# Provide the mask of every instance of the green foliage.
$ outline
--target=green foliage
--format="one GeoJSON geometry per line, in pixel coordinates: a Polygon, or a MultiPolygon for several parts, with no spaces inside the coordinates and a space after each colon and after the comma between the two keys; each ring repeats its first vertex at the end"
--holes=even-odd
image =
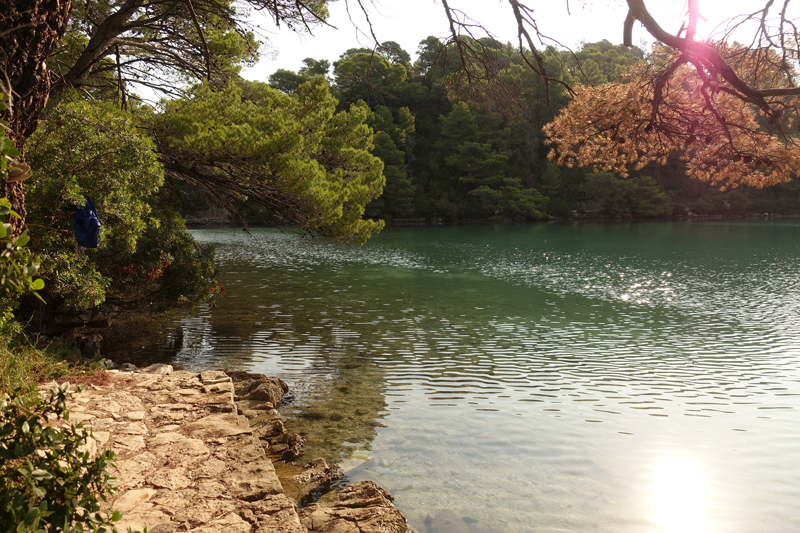
{"type": "Polygon", "coordinates": [[[50,298],[76,308],[88,308],[104,302],[110,283],[108,273],[98,269],[98,261],[105,255],[133,254],[140,236],[149,227],[158,226],[159,220],[151,214],[151,204],[163,181],[163,170],[156,157],[153,143],[136,128],[130,115],[107,103],[78,101],[74,96],[63,100],[45,114],[36,133],[27,142],[27,156],[38,175],[28,188],[28,222],[37,238],[34,249],[41,255],[43,262],[41,273],[47,284],[47,293],[50,298]],[[73,228],[73,212],[84,203],[83,195],[91,197],[97,207],[102,224],[99,250],[77,250],[73,228]]]}
{"type": "Polygon", "coordinates": [[[219,274],[214,262],[214,246],[198,244],[185,230],[185,224],[178,211],[179,199],[173,182],[162,190],[156,206],[160,215],[159,224],[148,227],[139,238],[136,251],[132,253],[123,252],[116,255],[104,255],[98,262],[100,267],[112,281],[112,290],[108,300],[116,305],[163,308],[172,303],[190,303],[199,298],[216,294],[218,286],[216,279],[219,274]]]}
{"type": "Polygon", "coordinates": [[[363,242],[382,227],[381,222],[363,220],[364,206],[379,195],[384,184],[381,161],[369,153],[372,147],[372,134],[365,122],[368,110],[355,106],[348,111],[336,113],[336,102],[322,77],[318,76],[300,86],[297,95],[284,94],[262,83],[241,81],[222,90],[212,90],[205,86],[195,87],[191,99],[165,102],[161,113],[153,117],[151,127],[158,135],[160,152],[170,174],[231,204],[238,200],[253,199],[302,229],[318,233],[339,242],[363,242]]]}
{"type": "MultiPolygon", "coordinates": [[[[26,231],[14,239],[12,225],[6,222],[9,217],[19,218],[18,214],[12,210],[10,202],[5,198],[0,198],[0,314],[0,326],[12,317],[11,308],[15,300],[25,294],[32,293],[41,299],[37,292],[45,287],[43,280],[35,277],[39,269],[39,264],[26,247],[30,239],[26,231]]],[[[20,155],[12,140],[5,135],[7,125],[0,120],[0,178],[5,179],[10,168],[14,168],[15,162],[14,158],[20,155]]],[[[0,112],[8,108],[4,94],[0,91],[0,112]]]]}
{"type": "Polygon", "coordinates": [[[279,69],[269,76],[269,85],[274,88],[282,92],[292,94],[297,92],[300,86],[307,81],[307,77],[285,69],[279,69]]]}
{"type": "Polygon", "coordinates": [[[607,172],[596,172],[588,176],[586,189],[589,200],[586,205],[587,209],[595,210],[604,216],[614,218],[645,218],[664,217],[672,214],[672,207],[668,196],[659,189],[654,179],[648,176],[625,179],[617,178],[614,174],[607,172]]]}
{"type": "Polygon", "coordinates": [[[27,337],[23,331],[23,324],[14,320],[0,322],[0,398],[16,389],[21,389],[24,394],[35,394],[35,384],[60,378],[87,374],[94,371],[90,366],[81,364],[68,364],[68,360],[76,361],[79,356],[79,351],[58,338],[54,339],[41,346],[43,339],[39,337],[27,337]]]}
{"type": "Polygon", "coordinates": [[[84,449],[92,433],[79,425],[68,423],[69,415],[66,406],[69,383],[53,388],[46,400],[14,393],[8,399],[0,400],[0,475],[4,484],[0,499],[0,533],[114,531],[113,522],[121,518],[118,512],[110,514],[101,510],[100,502],[116,490],[115,480],[109,475],[115,453],[106,450],[93,457],[84,449]],[[58,429],[48,425],[48,417],[65,420],[63,427],[58,429]]]}
{"type": "Polygon", "coordinates": [[[26,143],[26,156],[37,171],[37,178],[28,186],[29,210],[29,221],[65,229],[72,227],[71,213],[76,206],[84,206],[84,195],[90,196],[101,214],[102,227],[101,242],[112,241],[135,251],[137,236],[149,225],[150,201],[163,183],[164,175],[155,153],[153,142],[138,130],[131,115],[108,103],[79,101],[74,93],[44,115],[36,132],[26,143]]]}
{"type": "Polygon", "coordinates": [[[532,188],[523,188],[520,179],[506,178],[501,185],[494,188],[484,185],[472,190],[470,194],[481,199],[484,210],[494,212],[495,216],[500,216],[515,220],[536,220],[545,218],[548,199],[532,188]]]}
{"type": "Polygon", "coordinates": [[[568,70],[575,80],[584,83],[590,83],[596,85],[617,81],[632,65],[644,59],[644,51],[636,47],[627,47],[623,45],[614,45],[606,40],[593,43],[583,43],[580,48],[574,55],[567,52],[562,53],[562,58],[568,70]]]}
{"type": "Polygon", "coordinates": [[[35,248],[43,259],[42,275],[47,282],[47,295],[50,303],[80,309],[92,308],[108,300],[131,307],[161,307],[170,302],[193,301],[208,294],[207,287],[215,286],[216,271],[211,261],[213,251],[197,245],[185,231],[185,226],[174,205],[179,202],[173,190],[164,187],[164,172],[153,143],[134,122],[132,115],[103,102],[81,102],[72,95],[46,113],[36,133],[28,142],[28,157],[37,172],[37,179],[29,186],[28,201],[29,209],[28,220],[37,238],[35,248]],[[84,250],[76,248],[72,215],[76,207],[83,204],[83,194],[93,198],[102,222],[100,244],[97,249],[84,250]]]}
{"type": "Polygon", "coordinates": [[[380,54],[368,52],[359,52],[347,56],[334,63],[334,75],[336,88],[341,97],[342,104],[347,105],[363,100],[369,103],[385,102],[396,98],[394,94],[407,77],[407,71],[405,65],[398,63],[392,63],[380,54]]]}
{"type": "Polygon", "coordinates": [[[367,206],[366,215],[377,218],[390,218],[410,216],[413,212],[413,203],[415,192],[415,187],[406,170],[406,154],[403,150],[407,145],[409,137],[415,131],[414,118],[407,106],[396,110],[397,120],[387,106],[378,105],[368,116],[367,123],[375,130],[372,154],[381,159],[384,165],[383,172],[386,182],[382,195],[367,206]]]}
{"type": "MultiPolygon", "coordinates": [[[[25,247],[31,238],[24,232],[18,238],[13,238],[11,225],[6,223],[0,223],[0,307],[4,301],[17,298],[28,293],[35,293],[44,288],[43,280],[35,277],[39,269],[39,264],[25,247]]],[[[7,199],[0,197],[0,219],[10,216],[19,216],[11,210],[11,206],[7,199]]]]}

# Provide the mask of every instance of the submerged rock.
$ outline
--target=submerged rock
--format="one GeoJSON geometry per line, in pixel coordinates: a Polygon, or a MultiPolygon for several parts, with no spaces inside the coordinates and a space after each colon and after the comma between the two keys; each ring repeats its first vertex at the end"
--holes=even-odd
{"type": "Polygon", "coordinates": [[[425,521],[427,527],[429,531],[439,533],[470,533],[470,530],[464,520],[459,517],[451,510],[446,509],[439,512],[434,516],[428,515],[425,521]]]}

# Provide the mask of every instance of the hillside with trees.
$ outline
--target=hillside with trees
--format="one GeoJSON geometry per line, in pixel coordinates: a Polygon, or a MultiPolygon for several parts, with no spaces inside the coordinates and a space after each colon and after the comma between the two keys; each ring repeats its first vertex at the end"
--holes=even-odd
{"type": "MultiPolygon", "coordinates": [[[[308,57],[297,72],[279,70],[268,78],[271,86],[290,95],[316,76],[326,76],[342,110],[354,105],[369,109],[368,123],[375,133],[372,153],[383,161],[386,184],[382,195],[367,205],[366,216],[389,221],[517,221],[580,217],[631,219],[698,216],[791,215],[800,213],[800,200],[793,180],[762,189],[763,178],[756,177],[739,188],[723,187],[719,180],[699,180],[692,174],[691,159],[681,158],[674,145],[648,159],[642,156],[638,164],[602,165],[609,146],[598,152],[598,160],[568,161],[565,155],[553,162],[550,141],[562,110],[576,107],[583,93],[608,91],[628,81],[631,73],[664,62],[663,47],[648,52],[607,42],[585,43],[574,53],[551,48],[542,52],[552,78],[565,82],[546,87],[539,76],[526,66],[517,48],[488,38],[468,41],[472,48],[490,58],[500,71],[498,84],[475,87],[460,81],[456,46],[430,36],[419,44],[415,60],[393,40],[372,49],[347,49],[334,64],[308,57]],[[572,100],[566,87],[575,87],[579,96],[572,100]]],[[[592,117],[580,116],[571,123],[578,125],[592,117]]],[[[597,112],[597,107],[587,103],[585,109],[597,112]]]]}
{"type": "Polygon", "coordinates": [[[629,0],[622,45],[588,42],[572,52],[548,43],[530,9],[518,0],[505,1],[518,25],[517,44],[484,37],[444,2],[450,37],[424,39],[413,55],[391,40],[344,51],[334,63],[309,57],[295,71],[281,70],[262,82],[242,79],[240,69],[259,60],[260,36],[248,17],[257,10],[279,24],[303,33],[327,22],[327,0],[297,2],[193,0],[13,0],[0,7],[3,23],[0,39],[7,105],[1,117],[7,124],[10,169],[0,191],[18,216],[7,219],[13,239],[27,227],[30,250],[41,258],[42,295],[51,310],[79,311],[104,305],[142,309],[194,301],[219,293],[211,252],[186,235],[181,209],[187,194],[230,212],[234,221],[270,219],[337,242],[362,243],[388,221],[524,221],[581,216],[633,219],[704,214],[735,216],[754,213],[791,214],[800,212],[795,176],[797,171],[795,45],[785,38],[792,22],[768,4],[744,18],[760,22],[749,49],[732,43],[729,34],[712,43],[695,40],[699,2],[688,1],[685,26],[676,36],[661,29],[641,0],[629,0]],[[96,243],[76,247],[73,232],[75,214],[95,205],[100,222],[96,243]],[[635,22],[660,44],[648,52],[631,46],[635,22]],[[145,89],[165,98],[150,106],[136,96],[145,89]]]}

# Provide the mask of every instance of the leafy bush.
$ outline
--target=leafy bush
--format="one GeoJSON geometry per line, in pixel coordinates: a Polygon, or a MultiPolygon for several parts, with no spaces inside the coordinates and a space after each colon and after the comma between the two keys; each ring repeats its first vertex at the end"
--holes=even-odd
{"type": "MultiPolygon", "coordinates": [[[[25,247],[30,239],[26,232],[14,239],[12,225],[5,222],[10,217],[20,218],[18,214],[11,209],[11,203],[5,198],[0,198],[0,326],[13,316],[11,312],[12,303],[20,296],[27,293],[35,293],[44,287],[44,282],[40,279],[34,279],[40,266],[25,247]]],[[[6,136],[6,123],[0,120],[0,178],[5,179],[10,168],[14,168],[15,162],[13,158],[20,155],[12,140],[6,136]]],[[[5,94],[0,91],[0,112],[8,109],[5,99],[5,94]]]]}
{"type": "Polygon", "coordinates": [[[84,447],[92,433],[80,425],[66,423],[59,429],[47,425],[48,418],[62,419],[68,423],[69,414],[66,405],[69,383],[53,388],[46,400],[14,394],[8,399],[0,400],[0,476],[3,480],[4,488],[0,495],[0,533],[78,532],[89,531],[103,532],[116,531],[112,522],[120,519],[120,513],[109,514],[101,510],[100,501],[116,490],[115,481],[108,472],[114,458],[113,451],[105,450],[93,458],[84,447]]]}
{"type": "MultiPolygon", "coordinates": [[[[25,247],[29,240],[29,236],[24,233],[15,239],[13,238],[11,224],[5,223],[0,223],[0,300],[14,298],[30,292],[34,292],[43,288],[45,283],[40,279],[34,279],[39,267],[29,252],[25,247]]],[[[11,206],[7,199],[0,197],[0,217],[19,216],[11,210],[11,206]]]]}
{"type": "Polygon", "coordinates": [[[165,183],[163,167],[158,161],[153,141],[138,128],[132,115],[103,102],[82,102],[73,93],[45,114],[37,131],[28,141],[26,154],[36,171],[37,178],[28,188],[28,222],[37,238],[34,244],[43,261],[41,273],[47,284],[45,296],[52,306],[82,310],[110,302],[130,308],[162,307],[175,302],[194,301],[208,295],[208,287],[216,286],[216,270],[212,263],[213,251],[200,246],[185,232],[185,224],[176,208],[180,203],[173,183],[165,183]],[[83,195],[93,198],[102,224],[98,249],[76,248],[72,213],[84,203],[83,195]]]}

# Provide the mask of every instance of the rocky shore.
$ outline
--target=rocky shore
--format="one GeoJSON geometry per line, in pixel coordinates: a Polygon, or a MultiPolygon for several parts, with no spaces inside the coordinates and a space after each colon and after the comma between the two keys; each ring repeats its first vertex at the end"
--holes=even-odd
{"type": "Polygon", "coordinates": [[[148,529],[151,533],[191,532],[196,533],[414,533],[388,493],[370,480],[328,491],[331,483],[342,476],[340,469],[319,458],[301,465],[292,462],[300,455],[303,439],[298,435],[287,432],[276,408],[289,387],[279,379],[257,374],[215,371],[200,372],[176,371],[169,365],[152,365],[144,369],[110,370],[93,378],[83,393],[75,394],[69,403],[71,421],[92,428],[94,438],[85,446],[92,455],[106,448],[116,452],[118,490],[109,504],[124,515],[117,525],[119,531],[148,529]],[[311,493],[324,494],[316,501],[298,509],[297,503],[311,493]],[[282,466],[280,479],[273,462],[282,466]]]}

